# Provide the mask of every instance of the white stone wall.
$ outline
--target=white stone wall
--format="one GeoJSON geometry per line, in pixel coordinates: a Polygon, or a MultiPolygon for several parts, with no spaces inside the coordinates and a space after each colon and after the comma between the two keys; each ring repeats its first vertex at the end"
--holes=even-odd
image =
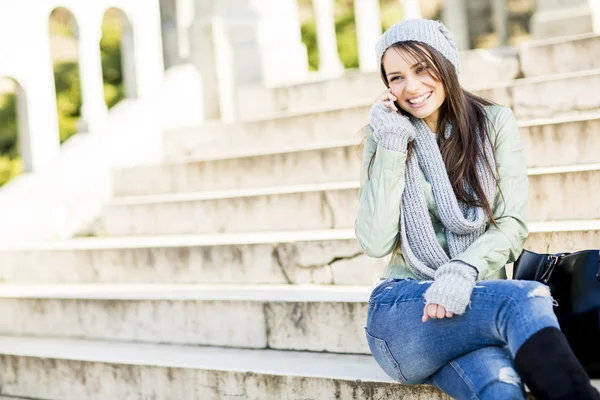
{"type": "Polygon", "coordinates": [[[113,7],[123,10],[131,25],[131,35],[125,45],[129,45],[131,58],[127,64],[130,69],[125,76],[134,76],[136,96],[143,98],[153,93],[160,87],[163,70],[158,0],[97,0],[91,1],[69,0],[20,0],[0,3],[0,52],[2,59],[0,66],[0,75],[12,78],[18,83],[23,93],[18,104],[22,153],[26,170],[35,171],[47,165],[55,156],[59,148],[59,138],[55,94],[48,25],[50,13],[56,8],[63,7],[70,11],[76,20],[79,38],[79,62],[82,90],[82,116],[89,131],[93,133],[100,131],[106,116],[99,44],[101,36],[101,26],[106,10],[113,7]],[[130,71],[133,65],[136,71],[130,71]]]}

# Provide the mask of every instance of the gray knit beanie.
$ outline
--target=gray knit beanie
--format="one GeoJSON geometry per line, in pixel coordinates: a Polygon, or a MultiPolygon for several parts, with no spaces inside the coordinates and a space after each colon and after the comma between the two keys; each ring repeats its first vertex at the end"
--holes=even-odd
{"type": "Polygon", "coordinates": [[[407,19],[395,24],[385,31],[377,43],[376,48],[378,66],[381,65],[383,55],[388,48],[396,43],[406,41],[414,41],[423,43],[432,47],[438,51],[454,65],[457,74],[459,74],[459,60],[457,47],[449,30],[439,21],[424,19],[407,19]]]}

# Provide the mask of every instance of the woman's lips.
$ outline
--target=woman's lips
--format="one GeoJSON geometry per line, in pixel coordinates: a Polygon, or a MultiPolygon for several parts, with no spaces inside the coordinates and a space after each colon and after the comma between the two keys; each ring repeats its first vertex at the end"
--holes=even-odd
{"type": "MultiPolygon", "coordinates": [[[[415,104],[414,104],[407,100],[406,101],[412,109],[413,108],[420,108],[427,104],[433,93],[434,92],[429,92],[428,94],[424,95],[425,97],[426,98],[419,103],[415,104]]],[[[419,96],[422,97],[424,96],[419,96]]]]}

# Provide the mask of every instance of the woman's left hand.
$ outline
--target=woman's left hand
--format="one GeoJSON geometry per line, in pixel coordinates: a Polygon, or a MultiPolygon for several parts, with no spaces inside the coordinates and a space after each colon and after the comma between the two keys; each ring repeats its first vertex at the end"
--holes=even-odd
{"type": "Polygon", "coordinates": [[[426,305],[424,309],[424,313],[422,318],[422,322],[426,322],[430,318],[436,319],[451,318],[454,316],[454,313],[445,309],[443,306],[431,303],[426,305]]]}

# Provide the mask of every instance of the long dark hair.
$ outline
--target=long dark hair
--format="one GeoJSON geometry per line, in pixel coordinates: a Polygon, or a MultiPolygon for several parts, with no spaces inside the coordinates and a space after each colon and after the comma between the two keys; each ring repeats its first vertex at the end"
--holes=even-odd
{"type": "MultiPolygon", "coordinates": [[[[445,100],[440,108],[437,130],[437,138],[440,149],[453,190],[458,200],[473,207],[482,207],[487,214],[491,223],[496,225],[491,204],[487,200],[478,178],[477,161],[480,157],[485,161],[485,165],[497,176],[497,171],[494,154],[492,160],[488,159],[482,150],[483,146],[479,146],[478,135],[482,143],[493,143],[490,134],[490,125],[483,106],[495,104],[471,93],[462,88],[453,64],[432,47],[422,43],[413,41],[406,41],[394,44],[389,48],[398,51],[402,50],[419,61],[424,62],[427,66],[426,72],[434,79],[442,83],[446,96],[445,100]],[[452,135],[446,139],[443,134],[450,123],[452,127],[452,135]]],[[[382,63],[380,70],[382,80],[389,89],[389,83],[382,63]]],[[[396,103],[397,107],[404,116],[409,114],[396,103]]],[[[408,157],[412,155],[412,146],[409,146],[408,157]]],[[[374,156],[369,163],[372,164],[374,156]]]]}

